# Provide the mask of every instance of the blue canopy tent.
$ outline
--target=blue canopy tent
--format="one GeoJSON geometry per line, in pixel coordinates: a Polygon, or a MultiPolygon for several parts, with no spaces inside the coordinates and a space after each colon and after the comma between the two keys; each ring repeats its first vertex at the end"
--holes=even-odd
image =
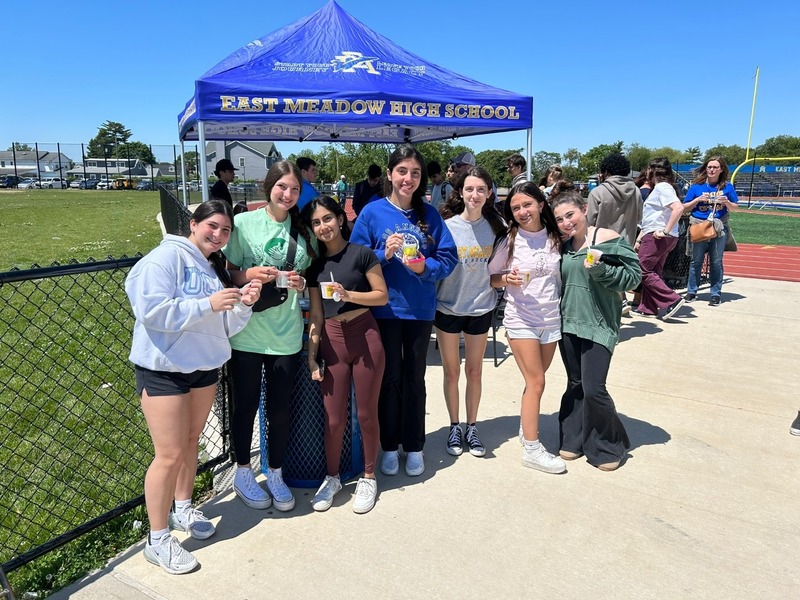
{"type": "MultiPolygon", "coordinates": [[[[370,29],[343,10],[334,0],[330,0],[322,9],[263,38],[250,43],[223,60],[195,82],[195,94],[178,117],[180,141],[198,140],[203,150],[207,140],[239,140],[412,143],[490,133],[528,130],[527,143],[530,154],[534,99],[489,86],[441,68],[405,50],[370,29]]],[[[204,183],[208,177],[205,159],[199,162],[204,183]]],[[[203,200],[208,197],[204,185],[203,200]]]]}

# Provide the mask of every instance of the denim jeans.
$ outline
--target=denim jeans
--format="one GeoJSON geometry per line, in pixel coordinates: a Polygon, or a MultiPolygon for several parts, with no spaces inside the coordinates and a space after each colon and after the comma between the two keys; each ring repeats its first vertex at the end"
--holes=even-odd
{"type": "Polygon", "coordinates": [[[692,259],[690,265],[687,286],[687,293],[696,294],[699,286],[702,268],[705,254],[709,253],[711,296],[720,296],[723,277],[723,255],[728,233],[728,228],[725,224],[723,234],[711,240],[692,244],[692,259]]]}

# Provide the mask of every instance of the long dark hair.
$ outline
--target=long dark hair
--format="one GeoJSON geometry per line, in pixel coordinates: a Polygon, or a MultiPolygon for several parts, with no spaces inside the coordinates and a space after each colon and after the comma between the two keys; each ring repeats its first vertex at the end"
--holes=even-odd
{"type": "MultiPolygon", "coordinates": [[[[425,160],[417,149],[412,144],[402,144],[396,148],[389,158],[387,168],[389,172],[393,171],[396,166],[401,162],[407,159],[413,159],[419,164],[421,171],[421,176],[419,185],[413,193],[412,196],[411,206],[417,219],[417,226],[420,230],[428,239],[430,243],[435,243],[428,231],[429,227],[425,219],[425,196],[427,188],[427,177],[425,164],[425,160]]],[[[384,182],[384,194],[391,197],[392,189],[391,182],[388,177],[384,182]]]]}
{"type": "Polygon", "coordinates": [[[502,235],[506,230],[506,226],[495,206],[495,197],[492,178],[488,172],[481,167],[477,166],[471,168],[465,173],[458,177],[450,195],[440,206],[439,211],[444,220],[463,213],[465,209],[465,203],[463,197],[463,190],[466,178],[470,176],[483,180],[489,190],[489,194],[482,208],[481,213],[491,227],[495,236],[502,235]]]}
{"type": "Polygon", "coordinates": [[[504,215],[507,225],[506,235],[498,240],[497,247],[502,239],[507,239],[508,257],[506,266],[510,265],[513,259],[515,238],[519,229],[519,224],[514,217],[510,203],[516,194],[526,195],[537,201],[541,208],[540,219],[550,238],[556,248],[560,247],[560,235],[554,214],[543,193],[536,184],[529,182],[521,182],[513,187],[509,192],[504,207],[504,215]]]}
{"type": "Polygon", "coordinates": [[[695,184],[699,184],[706,183],[708,178],[706,169],[709,162],[714,161],[718,162],[720,165],[719,178],[717,184],[717,189],[722,190],[727,183],[729,174],[729,169],[725,158],[719,155],[715,155],[708,158],[695,172],[696,176],[692,183],[695,184]]]}
{"type": "MultiPolygon", "coordinates": [[[[313,212],[319,207],[323,208],[334,214],[337,218],[341,217],[342,221],[341,232],[344,239],[349,241],[350,235],[350,229],[346,214],[340,204],[329,196],[321,195],[310,201],[303,209],[300,214],[303,225],[309,230],[313,231],[311,224],[313,212]]],[[[319,245],[319,257],[323,257],[327,255],[327,247],[322,241],[319,245]]]]}
{"type": "MultiPolygon", "coordinates": [[[[202,203],[196,208],[191,218],[195,223],[200,223],[215,215],[223,215],[228,218],[231,224],[231,231],[233,231],[234,223],[232,210],[229,204],[224,200],[213,199],[202,203]]],[[[217,275],[225,288],[236,287],[226,267],[226,261],[224,256],[221,251],[217,251],[210,254],[208,259],[217,275]]]]}
{"type": "MultiPolygon", "coordinates": [[[[293,163],[287,160],[283,160],[275,163],[270,168],[263,182],[263,187],[266,197],[267,203],[271,203],[271,191],[279,180],[286,175],[294,176],[302,190],[303,180],[299,168],[293,163]]],[[[310,232],[303,225],[300,216],[300,212],[296,204],[288,211],[291,228],[298,231],[306,241],[306,250],[310,258],[315,258],[316,254],[312,245],[310,232]]]]}

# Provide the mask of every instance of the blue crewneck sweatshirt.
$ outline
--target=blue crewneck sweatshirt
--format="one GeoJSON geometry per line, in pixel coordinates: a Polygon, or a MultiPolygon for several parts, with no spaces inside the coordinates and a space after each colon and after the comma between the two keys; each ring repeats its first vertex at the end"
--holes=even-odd
{"type": "Polygon", "coordinates": [[[437,304],[436,293],[436,282],[448,276],[456,266],[458,259],[455,243],[441,216],[430,204],[424,203],[425,213],[424,217],[432,243],[417,226],[418,220],[413,210],[404,211],[393,204],[386,197],[366,205],[360,214],[350,238],[351,242],[366,246],[374,250],[381,264],[389,293],[389,300],[387,305],[371,309],[375,318],[394,318],[433,321],[437,304]],[[416,240],[420,252],[425,258],[425,270],[421,275],[417,275],[402,263],[402,257],[400,253],[386,261],[385,244],[387,238],[395,232],[416,240]]]}

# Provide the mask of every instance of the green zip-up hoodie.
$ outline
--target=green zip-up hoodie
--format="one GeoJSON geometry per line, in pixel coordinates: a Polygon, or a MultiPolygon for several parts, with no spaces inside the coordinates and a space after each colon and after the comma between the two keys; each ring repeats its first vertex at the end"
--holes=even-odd
{"type": "Polygon", "coordinates": [[[641,269],[637,255],[627,241],[620,237],[594,245],[594,248],[603,252],[602,258],[587,270],[583,264],[586,257],[586,248],[576,252],[572,250],[572,239],[564,243],[561,270],[563,286],[561,302],[562,332],[569,333],[602,345],[612,352],[618,341],[621,312],[621,300],[619,292],[635,289],[641,281],[641,269]]]}

